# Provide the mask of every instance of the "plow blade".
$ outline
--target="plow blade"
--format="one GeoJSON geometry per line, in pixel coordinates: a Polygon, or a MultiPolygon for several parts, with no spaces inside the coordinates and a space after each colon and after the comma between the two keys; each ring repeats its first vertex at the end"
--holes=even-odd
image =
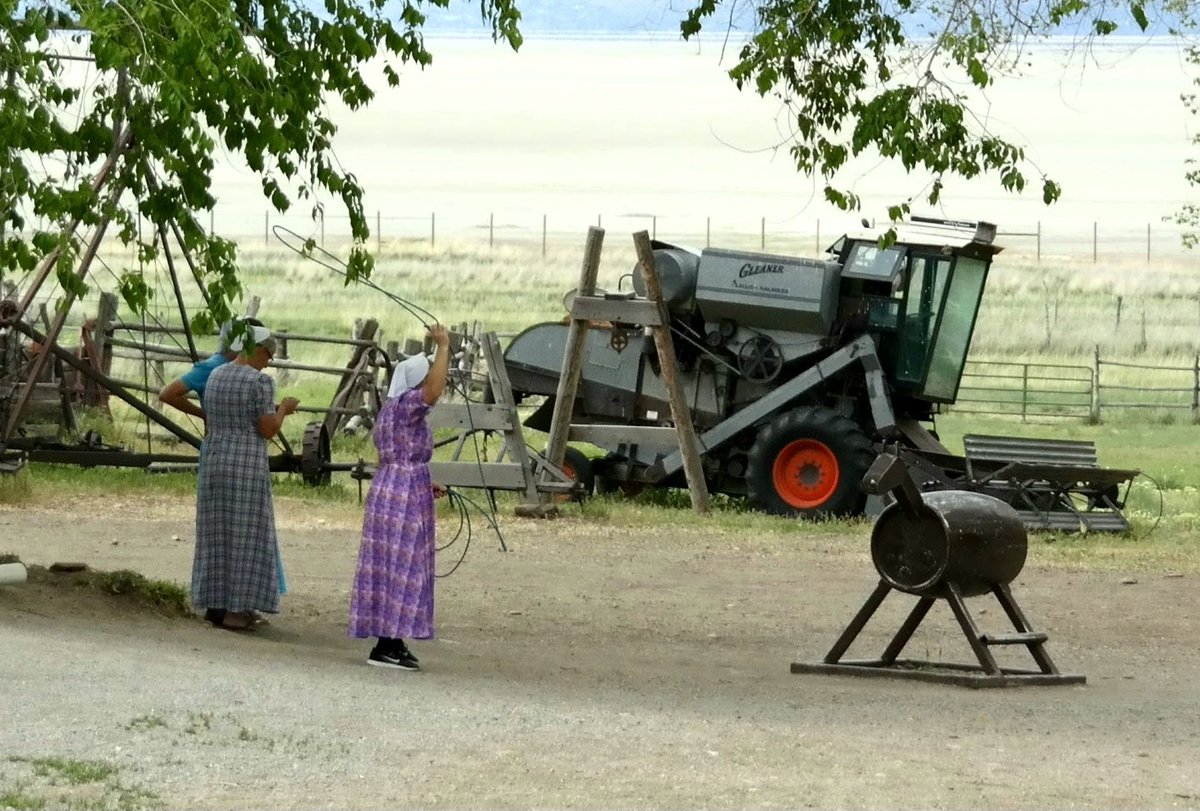
{"type": "Polygon", "coordinates": [[[1016,509],[1027,529],[1067,532],[1124,532],[1130,528],[1123,511],[1130,484],[1140,470],[1100,468],[1093,442],[1086,440],[1037,439],[966,434],[963,439],[964,457],[922,449],[910,449],[902,453],[925,490],[960,489],[983,493],[998,498],[1016,509]]]}
{"type": "Polygon", "coordinates": [[[1141,471],[1100,468],[1094,443],[1086,440],[1034,439],[980,435],[967,435],[963,437],[967,475],[972,488],[1005,500],[1017,510],[1028,528],[1064,531],[1097,531],[1120,532],[1128,530],[1129,524],[1122,512],[1130,483],[1141,471]]]}

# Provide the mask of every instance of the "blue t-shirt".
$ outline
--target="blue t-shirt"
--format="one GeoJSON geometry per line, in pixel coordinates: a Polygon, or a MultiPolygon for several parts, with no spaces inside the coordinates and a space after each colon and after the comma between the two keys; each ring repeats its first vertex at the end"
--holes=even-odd
{"type": "Polygon", "coordinates": [[[229,362],[223,354],[217,353],[196,364],[180,378],[188,389],[195,392],[202,402],[208,379],[213,370],[229,362]]]}

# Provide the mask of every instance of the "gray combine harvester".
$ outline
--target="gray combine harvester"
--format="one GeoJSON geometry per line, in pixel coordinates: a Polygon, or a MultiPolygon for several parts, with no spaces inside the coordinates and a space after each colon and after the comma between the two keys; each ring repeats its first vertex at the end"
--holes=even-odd
{"type": "MultiPolygon", "coordinates": [[[[877,234],[846,235],[831,246],[824,261],[711,248],[698,252],[655,241],[654,258],[670,316],[678,374],[698,434],[709,491],[746,497],[757,509],[804,516],[860,514],[867,501],[859,483],[885,442],[903,454],[925,489],[973,489],[997,495],[1017,507],[1032,527],[1126,529],[1116,485],[1136,472],[1101,470],[1072,459],[1055,458],[1048,447],[1021,440],[1019,456],[978,462],[950,454],[930,428],[941,405],[955,402],[992,258],[1002,249],[994,244],[995,225],[916,218],[896,230],[897,240],[883,248],[877,234]]],[[[627,492],[646,486],[686,486],[678,446],[643,441],[637,426],[671,426],[669,403],[654,342],[640,324],[598,324],[588,330],[585,361],[572,421],[572,439],[588,439],[609,452],[594,461],[569,448],[567,463],[580,479],[627,492]],[[631,426],[625,441],[613,442],[611,429],[589,438],[587,425],[631,426]]],[[[525,423],[532,428],[548,430],[568,332],[566,323],[542,323],[520,332],[504,355],[517,398],[542,394],[548,399],[525,423]]],[[[644,296],[639,275],[635,273],[635,293],[644,296]]]]}

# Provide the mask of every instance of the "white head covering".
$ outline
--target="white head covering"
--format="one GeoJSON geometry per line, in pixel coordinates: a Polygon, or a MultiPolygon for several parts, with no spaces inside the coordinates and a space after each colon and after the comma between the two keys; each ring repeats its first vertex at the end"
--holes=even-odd
{"type": "MultiPolygon", "coordinates": [[[[246,347],[246,339],[243,334],[235,338],[229,338],[229,332],[240,319],[236,319],[225,323],[221,327],[221,345],[218,351],[223,354],[229,352],[242,352],[246,347]]],[[[250,326],[254,341],[253,346],[257,346],[271,337],[271,330],[262,326],[250,326]]]]}
{"type": "Polygon", "coordinates": [[[418,353],[396,364],[388,394],[389,398],[397,397],[407,391],[415,388],[423,382],[430,368],[430,361],[425,355],[418,353]]]}

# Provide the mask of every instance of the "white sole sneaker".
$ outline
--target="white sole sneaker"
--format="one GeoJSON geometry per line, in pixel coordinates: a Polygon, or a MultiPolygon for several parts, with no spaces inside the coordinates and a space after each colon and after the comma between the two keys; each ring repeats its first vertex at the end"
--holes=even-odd
{"type": "Polygon", "coordinates": [[[415,672],[420,670],[419,665],[398,662],[392,662],[368,658],[367,664],[371,666],[388,668],[400,670],[408,672],[415,672]]]}

